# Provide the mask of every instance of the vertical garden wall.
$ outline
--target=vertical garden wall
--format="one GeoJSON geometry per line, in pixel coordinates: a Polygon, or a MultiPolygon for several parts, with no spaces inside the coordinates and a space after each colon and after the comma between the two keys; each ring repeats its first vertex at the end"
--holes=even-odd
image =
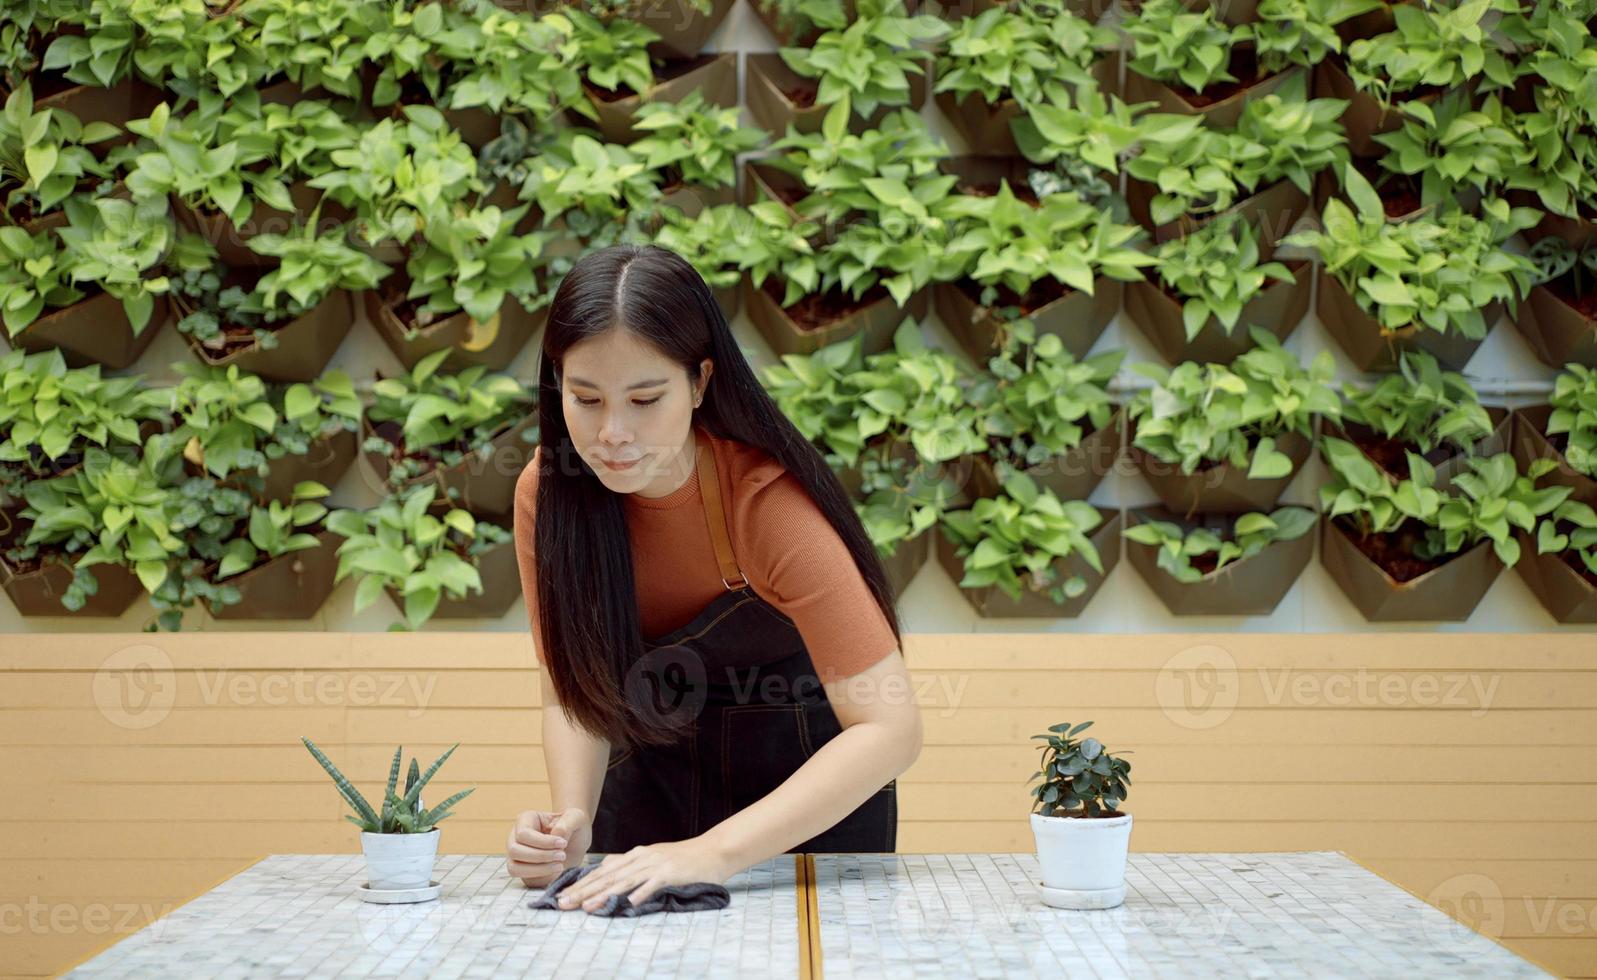
{"type": "Polygon", "coordinates": [[[1586,630],[1597,617],[1597,122],[1597,4],[1587,0],[1380,3],[1376,0],[929,5],[683,2],[599,5],[283,0],[64,2],[9,3],[0,19],[6,90],[0,145],[7,223],[0,233],[0,555],[5,629],[525,628],[509,535],[513,481],[537,444],[535,373],[540,323],[562,274],[584,252],[618,242],[654,242],[687,256],[711,284],[773,397],[834,464],[892,572],[909,630],[1586,630]]]}

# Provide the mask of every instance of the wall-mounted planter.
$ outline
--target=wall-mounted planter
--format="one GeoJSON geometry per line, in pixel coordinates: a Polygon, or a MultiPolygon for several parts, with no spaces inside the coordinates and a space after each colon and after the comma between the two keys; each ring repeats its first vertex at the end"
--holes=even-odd
{"type": "MultiPolygon", "coordinates": [[[[861,464],[867,456],[880,457],[884,450],[889,460],[905,460],[910,467],[923,466],[936,476],[950,480],[958,490],[943,504],[948,510],[969,507],[973,500],[972,488],[973,468],[971,457],[963,456],[941,462],[923,463],[911,442],[890,437],[886,434],[878,434],[867,443],[860,456],[861,464]]],[[[846,492],[853,500],[864,500],[862,465],[858,464],[841,466],[836,473],[846,492]]]]}
{"type": "Polygon", "coordinates": [[[1174,364],[1189,360],[1227,364],[1256,345],[1247,327],[1256,324],[1283,341],[1302,321],[1308,309],[1313,269],[1307,259],[1284,260],[1296,278],[1295,282],[1273,279],[1243,307],[1237,323],[1228,332],[1213,314],[1191,340],[1187,338],[1182,309],[1183,300],[1173,296],[1160,282],[1142,281],[1126,283],[1124,299],[1126,315],[1144,334],[1167,362],[1174,364]]]}
{"type": "Polygon", "coordinates": [[[502,370],[513,360],[547,318],[548,306],[529,313],[515,297],[507,295],[502,303],[499,316],[481,325],[463,310],[418,330],[409,331],[378,289],[363,292],[363,303],[368,318],[382,339],[408,369],[430,354],[445,348],[453,349],[442,365],[443,370],[457,371],[473,365],[485,365],[491,370],[502,370]]]}
{"type": "MultiPolygon", "coordinates": [[[[1090,294],[1049,283],[1064,291],[1062,295],[1034,307],[1025,313],[1035,325],[1038,336],[1047,333],[1056,334],[1073,357],[1084,358],[1120,307],[1123,285],[1120,280],[1101,276],[1094,280],[1094,293],[1090,294]]],[[[967,279],[955,282],[939,282],[932,285],[935,307],[943,323],[978,364],[985,364],[995,351],[1001,319],[978,305],[982,287],[967,279]]],[[[1008,305],[1001,295],[998,305],[1008,305]]]]}
{"type": "Polygon", "coordinates": [[[79,368],[94,364],[116,370],[127,368],[137,360],[168,320],[168,304],[165,295],[155,295],[150,320],[136,336],[121,301],[103,290],[70,306],[44,315],[10,339],[11,345],[34,353],[58,348],[69,367],[79,368]]]}
{"type": "Polygon", "coordinates": [[[74,579],[74,570],[71,563],[50,555],[36,569],[24,572],[17,570],[0,557],[0,586],[8,595],[20,615],[27,617],[119,617],[146,591],[133,571],[118,565],[98,564],[89,567],[98,585],[98,591],[89,597],[78,611],[67,610],[61,599],[74,579]]]}
{"type": "Polygon", "coordinates": [[[1567,364],[1576,363],[1597,368],[1597,296],[1587,297],[1583,307],[1571,306],[1570,299],[1542,284],[1532,288],[1525,302],[1520,304],[1512,321],[1538,359],[1550,367],[1560,370],[1567,364]]]}
{"type": "MultiPolygon", "coordinates": [[[[1573,217],[1547,212],[1537,224],[1521,233],[1532,243],[1548,236],[1562,238],[1577,249],[1597,243],[1597,217],[1573,217]]],[[[1542,210],[1539,197],[1531,192],[1511,188],[1507,193],[1510,202],[1516,206],[1530,206],[1542,210]]],[[[1597,211],[1582,202],[1578,210],[1592,211],[1597,216],[1597,211]]]]}
{"type": "Polygon", "coordinates": [[[609,92],[584,83],[585,95],[599,117],[597,123],[575,111],[566,110],[570,124],[597,128],[610,143],[630,143],[647,133],[633,128],[633,123],[641,106],[648,103],[679,102],[691,92],[698,91],[707,103],[723,107],[738,106],[737,52],[701,54],[656,67],[656,83],[644,93],[633,93],[620,98],[605,98],[603,93],[609,92]]]}
{"type": "MultiPolygon", "coordinates": [[[[508,541],[490,548],[477,557],[476,563],[483,588],[481,593],[468,593],[462,598],[455,598],[442,593],[432,619],[496,619],[504,616],[522,595],[513,541],[508,541]]],[[[384,585],[385,590],[398,609],[405,609],[405,595],[391,585],[384,585]]]]}
{"type": "MultiPolygon", "coordinates": [[[[697,55],[731,9],[734,0],[712,0],[709,12],[704,14],[689,0],[642,0],[616,9],[626,9],[624,19],[642,24],[661,36],[650,43],[647,50],[651,58],[683,58],[697,55]]],[[[498,5],[510,10],[537,16],[556,11],[566,4],[566,0],[494,0],[498,5]]],[[[600,7],[588,7],[590,13],[600,14],[600,7]]],[[[614,17],[605,15],[606,22],[614,17]]]]}
{"type": "Polygon", "coordinates": [[[1442,94],[1442,90],[1426,91],[1416,96],[1410,93],[1398,94],[1392,106],[1384,106],[1373,96],[1358,89],[1337,56],[1329,55],[1316,66],[1316,91],[1322,97],[1344,99],[1348,104],[1341,117],[1346,132],[1349,151],[1355,156],[1382,156],[1387,149],[1373,139],[1377,135],[1401,128],[1404,117],[1399,105],[1413,98],[1431,105],[1442,94]]]}
{"type": "MultiPolygon", "coordinates": [[[[1087,499],[1103,478],[1115,467],[1124,446],[1123,407],[1117,404],[1105,425],[1086,434],[1077,446],[1023,470],[1039,487],[1049,489],[1061,500],[1087,499]]],[[[990,498],[998,496],[1003,490],[990,457],[986,455],[972,455],[965,458],[970,468],[970,495],[974,498],[990,498]]]]}
{"type": "MultiPolygon", "coordinates": [[[[1467,461],[1471,456],[1487,458],[1510,450],[1513,437],[1513,418],[1506,407],[1484,406],[1493,425],[1492,433],[1477,441],[1472,454],[1463,452],[1453,442],[1446,442],[1421,455],[1435,468],[1435,488],[1442,491],[1450,490],[1456,476],[1470,471],[1467,461]]],[[[1325,418],[1322,422],[1322,434],[1352,442],[1380,469],[1400,479],[1407,475],[1406,470],[1394,472],[1378,454],[1370,457],[1369,446],[1385,443],[1384,439],[1366,426],[1352,421],[1341,422],[1325,418]]],[[[1396,454],[1393,462],[1407,460],[1400,454],[1396,454]]],[[[1323,444],[1320,448],[1321,459],[1325,458],[1323,444]]]]}
{"type": "MultiPolygon", "coordinates": [[[[86,125],[92,122],[105,122],[123,129],[122,134],[95,145],[95,153],[101,154],[110,149],[133,142],[136,136],[125,129],[129,120],[147,117],[165,97],[162,89],[130,76],[109,87],[74,85],[35,99],[34,110],[58,109],[70,112],[86,125]]],[[[34,78],[33,90],[36,94],[43,90],[38,78],[34,78]]]]}
{"type": "Polygon", "coordinates": [[[270,461],[262,492],[263,499],[287,502],[297,484],[304,481],[315,481],[331,489],[342,477],[354,460],[356,453],[356,432],[348,429],[340,429],[331,434],[321,436],[309,442],[306,453],[289,455],[270,461]]]}
{"type": "MultiPolygon", "coordinates": [[[[944,17],[955,19],[978,15],[991,7],[999,5],[999,0],[945,0],[939,9],[944,17]]],[[[1065,0],[1063,5],[1065,10],[1073,15],[1096,23],[1113,4],[1111,0],[1065,0]]]]}
{"type": "Polygon", "coordinates": [[[733,185],[724,185],[713,187],[678,182],[662,189],[661,204],[677,208],[688,218],[695,218],[706,209],[716,206],[737,203],[737,188],[733,185]]]}
{"type": "MultiPolygon", "coordinates": [[[[221,263],[234,268],[272,268],[280,264],[277,257],[256,252],[247,245],[248,240],[260,234],[287,234],[303,224],[321,200],[323,192],[299,180],[289,185],[288,192],[296,210],[289,213],[255,201],[250,216],[242,227],[236,226],[224,213],[207,210],[194,210],[175,194],[170,196],[172,212],[183,226],[202,237],[216,248],[221,263]]],[[[318,216],[318,231],[323,232],[337,228],[350,217],[348,209],[329,199],[318,216]]]]}
{"type": "MultiPolygon", "coordinates": [[[[1154,111],[1184,115],[1201,115],[1210,128],[1234,128],[1246,104],[1279,90],[1288,83],[1302,84],[1305,99],[1312,97],[1312,81],[1303,67],[1295,67],[1259,78],[1247,84],[1225,83],[1213,87],[1229,93],[1218,99],[1204,97],[1199,102],[1190,94],[1171,87],[1163,82],[1140,75],[1128,63],[1124,87],[1126,103],[1151,101],[1156,103],[1154,111]]],[[[1233,49],[1233,73],[1246,82],[1252,75],[1252,42],[1239,42],[1233,49]]]]}
{"type": "MultiPolygon", "coordinates": [[[[1354,165],[1369,182],[1381,201],[1388,223],[1401,223],[1436,214],[1440,202],[1421,203],[1421,183],[1415,176],[1384,170],[1374,157],[1354,158],[1354,165]]],[[[1322,215],[1327,203],[1332,198],[1339,199],[1351,210],[1357,213],[1356,205],[1345,194],[1338,176],[1330,169],[1319,171],[1314,180],[1313,204],[1322,215]]],[[[1449,206],[1477,215],[1481,198],[1480,191],[1467,186],[1451,194],[1448,200],[1449,206]]]]}
{"type": "Polygon", "coordinates": [[[236,604],[219,607],[206,600],[207,609],[214,618],[221,620],[305,620],[314,617],[334,588],[334,579],[338,564],[337,547],[345,538],[330,530],[324,529],[316,534],[319,543],[316,547],[294,551],[262,563],[251,569],[219,581],[217,585],[231,585],[239,590],[242,599],[236,604]]]}
{"type": "MultiPolygon", "coordinates": [[[[537,425],[537,413],[506,423],[490,441],[487,453],[473,453],[453,466],[437,467],[406,482],[405,488],[424,481],[438,485],[435,501],[448,500],[482,519],[507,520],[511,516],[516,481],[536,450],[536,444],[524,441],[521,437],[524,430],[537,425]],[[450,488],[459,492],[459,500],[449,497],[450,488]]],[[[362,417],[361,446],[369,438],[380,433],[396,446],[403,442],[401,427],[398,422],[383,422],[373,426],[368,414],[362,417]]],[[[361,454],[374,473],[379,487],[387,487],[391,465],[385,454],[362,448],[361,454]]]]}
{"type": "MultiPolygon", "coordinates": [[[[35,235],[42,231],[65,227],[69,222],[64,208],[58,206],[52,210],[36,217],[24,219],[20,224],[29,235],[35,235]]],[[[131,194],[127,189],[124,181],[119,180],[101,197],[131,200],[131,194]]],[[[80,181],[74,193],[88,193],[98,183],[97,179],[87,178],[80,181]]]]}
{"type": "MultiPolygon", "coordinates": [[[[240,369],[277,382],[310,382],[319,377],[352,327],[354,321],[353,300],[346,290],[338,289],[330,293],[315,307],[298,317],[273,328],[278,346],[265,350],[250,332],[248,343],[220,356],[208,349],[193,335],[181,332],[191,353],[204,364],[215,367],[237,365],[240,369]]],[[[174,295],[172,299],[174,314],[179,320],[191,312],[182,297],[174,295]]]]}
{"type": "MultiPolygon", "coordinates": [[[[1232,561],[1222,568],[1208,572],[1196,582],[1181,582],[1158,565],[1158,546],[1126,540],[1126,557],[1173,615],[1259,616],[1272,614],[1312,557],[1316,535],[1312,529],[1294,539],[1272,542],[1254,555],[1232,561]]],[[[1229,541],[1236,518],[1231,516],[1187,520],[1163,507],[1130,508],[1127,513],[1127,527],[1152,521],[1168,521],[1182,526],[1184,533],[1201,526],[1214,531],[1229,541]]]]}
{"type": "Polygon", "coordinates": [[[1281,495],[1300,470],[1312,448],[1311,440],[1295,431],[1275,435],[1275,449],[1290,458],[1293,467],[1286,476],[1268,479],[1249,479],[1246,468],[1233,467],[1228,461],[1206,466],[1191,474],[1181,472],[1180,463],[1166,463],[1135,444],[1136,420],[1127,418],[1127,454],[1167,509],[1186,515],[1201,514],[1237,514],[1255,510],[1267,512],[1275,507],[1281,495]]]}
{"type": "MultiPolygon", "coordinates": [[[[756,124],[774,134],[784,134],[790,124],[800,133],[820,132],[825,114],[831,106],[814,104],[818,81],[798,75],[775,53],[744,53],[747,107],[756,124]]],[[[908,107],[917,112],[924,106],[932,69],[931,60],[926,59],[923,74],[909,73],[907,77],[909,93],[908,107]]],[[[856,134],[878,127],[887,116],[901,107],[880,105],[868,117],[861,117],[855,108],[848,123],[849,132],[856,134]]]]}
{"type": "MultiPolygon", "coordinates": [[[[1019,600],[1012,599],[995,585],[972,589],[960,589],[977,613],[985,618],[1021,617],[1030,618],[1069,618],[1080,614],[1118,564],[1121,552],[1122,512],[1096,507],[1104,520],[1088,537],[1098,552],[1103,571],[1099,573],[1078,553],[1055,561],[1053,568],[1060,570],[1061,580],[1080,574],[1087,582],[1087,588],[1082,594],[1060,605],[1045,593],[1023,592],[1019,600]]],[[[964,560],[944,529],[937,527],[928,533],[935,534],[934,549],[939,563],[956,584],[964,578],[964,560]]]]}
{"type": "MultiPolygon", "coordinates": [[[[1337,342],[1359,370],[1367,372],[1389,372],[1397,369],[1402,351],[1422,350],[1433,355],[1444,368],[1461,372],[1483,342],[1452,331],[1443,332],[1414,324],[1395,331],[1387,331],[1358,305],[1356,300],[1335,277],[1327,274],[1320,265],[1317,311],[1323,327],[1337,342]]],[[[1481,310],[1489,332],[1502,312],[1502,302],[1494,300],[1481,310]]]]}
{"type": "Polygon", "coordinates": [[[1188,234],[1223,215],[1240,214],[1259,229],[1261,242],[1272,246],[1287,234],[1308,208],[1311,196],[1288,180],[1279,181],[1235,203],[1229,208],[1207,215],[1184,215],[1163,224],[1154,224],[1150,207],[1157,190],[1154,185],[1127,175],[1126,201],[1133,219],[1150,231],[1155,242],[1162,243],[1188,234]]]}
{"type": "Polygon", "coordinates": [[[1321,562],[1353,604],[1370,622],[1413,621],[1457,622],[1467,620],[1504,567],[1488,539],[1412,578],[1399,582],[1355,543],[1341,518],[1320,520],[1321,562]]]}
{"type": "MultiPolygon", "coordinates": [[[[962,97],[951,91],[934,93],[933,99],[955,130],[959,132],[973,153],[1003,157],[1017,157],[1021,155],[1011,127],[1012,120],[1026,116],[1025,112],[1012,96],[991,103],[981,92],[968,92],[962,97]]],[[[1104,96],[1120,94],[1118,74],[1118,52],[1106,52],[1103,58],[1093,64],[1091,74],[1104,96]]]]}
{"type": "Polygon", "coordinates": [[[746,207],[768,198],[781,204],[796,221],[800,217],[795,206],[811,193],[798,176],[756,159],[749,159],[743,165],[743,180],[739,196],[739,203],[746,207]]]}
{"type": "Polygon", "coordinates": [[[461,139],[467,146],[480,153],[483,147],[500,136],[503,129],[503,116],[482,105],[458,109],[442,109],[442,114],[449,125],[460,133],[461,139]]]}
{"type": "Polygon", "coordinates": [[[930,557],[933,536],[938,533],[935,528],[929,528],[913,538],[897,542],[892,554],[880,558],[895,600],[899,599],[912,580],[930,557]]]}
{"type": "MultiPolygon", "coordinates": [[[[749,0],[749,4],[756,16],[776,40],[778,47],[811,47],[825,29],[814,25],[802,26],[795,14],[783,15],[777,5],[766,0],[749,0]]],[[[854,0],[844,0],[845,15],[852,19],[855,11],[854,0]]]]}
{"type": "Polygon", "coordinates": [[[1576,569],[1560,554],[1537,554],[1535,539],[1521,530],[1515,534],[1521,548],[1521,556],[1515,567],[1522,579],[1555,620],[1560,623],[1597,623],[1597,576],[1589,576],[1576,569]]]}
{"type": "Polygon", "coordinates": [[[924,288],[912,294],[906,305],[901,308],[881,286],[872,287],[862,294],[863,302],[853,303],[845,293],[839,298],[835,289],[826,296],[808,296],[786,309],[780,303],[786,286],[773,274],[761,286],[755,287],[750,276],[744,276],[742,302],[755,326],[777,354],[808,354],[835,342],[862,334],[862,355],[882,352],[891,346],[893,334],[906,316],[924,320],[929,302],[924,288]],[[842,301],[825,306],[829,299],[842,301]]]}
{"type": "MultiPolygon", "coordinates": [[[[1519,407],[1513,411],[1512,437],[1511,442],[1513,454],[1520,472],[1526,472],[1533,461],[1540,458],[1554,459],[1557,463],[1557,468],[1548,472],[1537,482],[1541,486],[1568,486],[1573,489],[1569,499],[1579,500],[1597,508],[1597,480],[1573,468],[1559,447],[1545,433],[1552,409],[1549,404],[1519,407]]],[[[1568,438],[1561,433],[1557,438],[1561,444],[1568,438]]]]}

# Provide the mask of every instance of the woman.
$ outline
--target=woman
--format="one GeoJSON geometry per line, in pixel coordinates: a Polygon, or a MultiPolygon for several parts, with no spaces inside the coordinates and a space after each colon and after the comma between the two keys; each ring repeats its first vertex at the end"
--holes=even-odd
{"type": "Polygon", "coordinates": [[[560,283],[550,310],[540,361],[540,447],[517,481],[513,532],[541,671],[543,743],[553,809],[521,812],[507,842],[508,872],[540,888],[592,851],[607,854],[598,868],[562,892],[564,907],[598,908],[611,893],[642,903],[662,886],[725,879],[774,855],[800,851],[893,851],[896,847],[896,779],[920,752],[921,727],[901,653],[898,623],[884,571],[843,489],[816,449],[793,426],[758,383],[709,287],[687,261],[662,247],[623,245],[596,251],[580,259],[560,283]]]}

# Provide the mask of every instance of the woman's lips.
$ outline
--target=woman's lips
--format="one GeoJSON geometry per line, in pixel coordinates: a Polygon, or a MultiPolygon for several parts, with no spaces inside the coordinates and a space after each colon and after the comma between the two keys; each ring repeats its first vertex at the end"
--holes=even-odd
{"type": "Polygon", "coordinates": [[[604,461],[605,465],[612,470],[627,470],[633,468],[644,457],[639,458],[624,462],[605,459],[604,461]]]}

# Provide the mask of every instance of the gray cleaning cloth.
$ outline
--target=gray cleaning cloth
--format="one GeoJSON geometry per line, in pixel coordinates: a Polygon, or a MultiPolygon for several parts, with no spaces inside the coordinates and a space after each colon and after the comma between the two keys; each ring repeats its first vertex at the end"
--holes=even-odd
{"type": "MultiPolygon", "coordinates": [[[[634,905],[625,894],[609,894],[601,906],[590,914],[607,917],[633,917],[658,912],[683,912],[720,909],[730,905],[730,894],[723,885],[705,882],[662,886],[640,904],[634,905]]],[[[529,900],[528,907],[566,911],[581,911],[581,906],[561,910],[557,903],[560,891],[600,865],[593,863],[566,869],[544,889],[541,894],[529,900]]]]}

